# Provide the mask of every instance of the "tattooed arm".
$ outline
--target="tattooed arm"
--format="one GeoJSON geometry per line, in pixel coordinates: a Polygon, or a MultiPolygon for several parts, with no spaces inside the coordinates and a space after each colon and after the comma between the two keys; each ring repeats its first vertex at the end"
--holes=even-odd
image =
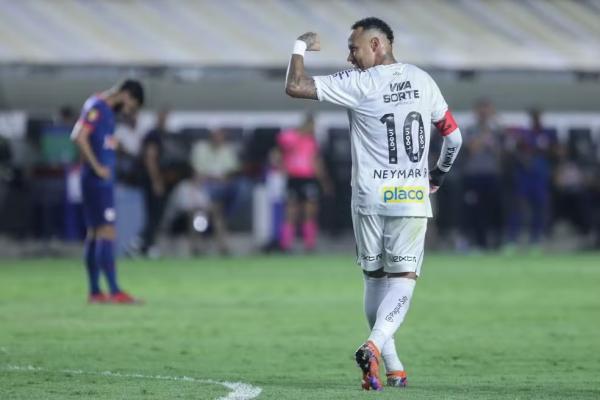
{"type": "MultiPolygon", "coordinates": [[[[295,98],[304,98],[317,100],[317,93],[315,84],[313,78],[305,74],[304,65],[304,55],[292,54],[286,76],[286,81],[285,90],[288,95],[295,98]]],[[[306,51],[320,51],[320,43],[318,35],[313,32],[308,32],[298,37],[298,40],[306,43],[306,51]]]]}

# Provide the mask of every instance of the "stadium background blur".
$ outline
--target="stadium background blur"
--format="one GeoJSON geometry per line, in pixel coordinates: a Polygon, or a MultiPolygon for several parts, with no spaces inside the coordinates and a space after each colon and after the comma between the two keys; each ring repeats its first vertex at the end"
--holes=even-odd
{"type": "MultiPolygon", "coordinates": [[[[353,21],[371,15],[385,19],[395,31],[395,55],[399,61],[418,64],[433,75],[454,112],[464,136],[464,147],[445,185],[433,198],[436,218],[430,222],[424,269],[407,322],[395,337],[409,376],[409,387],[400,394],[407,399],[600,399],[599,296],[600,268],[598,248],[600,200],[600,0],[403,0],[0,0],[0,399],[176,399],[364,399],[352,354],[368,331],[363,312],[361,272],[355,265],[349,206],[350,152],[346,112],[322,103],[289,99],[284,93],[284,76],[295,37],[309,30],[321,33],[322,52],[306,56],[310,74],[329,74],[346,67],[346,39],[353,21]],[[119,121],[118,135],[126,152],[120,152],[117,202],[119,250],[125,256],[144,221],[143,188],[139,183],[141,142],[160,116],[166,116],[162,170],[174,202],[167,207],[159,240],[160,260],[120,258],[119,275],[125,288],[146,301],[143,306],[87,304],[77,154],[68,134],[85,98],[128,77],[140,79],[146,87],[146,106],[135,120],[119,121]],[[276,248],[275,228],[282,217],[283,181],[271,152],[280,129],[298,126],[308,111],[315,115],[315,130],[333,185],[333,195],[322,198],[320,223],[322,230],[316,253],[305,254],[298,245],[293,256],[258,253],[276,248]],[[173,212],[192,200],[201,204],[204,198],[183,184],[206,166],[206,144],[220,137],[219,131],[226,131],[226,144],[238,161],[210,163],[231,175],[237,197],[228,218],[230,257],[220,257],[214,234],[203,234],[206,214],[173,212]],[[531,110],[541,110],[542,129],[531,130],[531,110]],[[485,115],[489,123],[477,126],[477,115],[485,115]],[[250,384],[259,391],[243,392],[250,384]]],[[[377,398],[396,399],[399,393],[387,387],[377,398]]]]}
{"type": "MultiPolygon", "coordinates": [[[[211,0],[87,1],[63,0],[53,2],[1,0],[0,13],[0,256],[77,255],[83,235],[76,149],[68,137],[85,97],[129,76],[144,81],[148,102],[135,121],[120,121],[117,134],[129,154],[121,154],[117,204],[119,247],[122,255],[143,224],[143,195],[136,181],[140,145],[144,135],[154,127],[157,112],[168,109],[164,155],[160,164],[171,191],[193,174],[190,150],[197,141],[208,141],[212,131],[222,129],[239,156],[237,207],[227,218],[234,255],[272,248],[276,237],[277,208],[282,199],[281,178],[271,164],[269,154],[281,129],[298,125],[307,111],[315,113],[315,130],[334,188],[333,195],[322,198],[320,249],[353,250],[349,212],[350,146],[345,112],[322,103],[293,101],[284,95],[283,80],[292,42],[300,34],[309,30],[320,32],[323,51],[306,56],[311,74],[326,74],[345,68],[347,33],[352,22],[368,15],[381,16],[396,33],[395,52],[399,60],[423,67],[437,80],[465,135],[465,146],[445,186],[435,198],[436,218],[430,228],[429,248],[469,252],[492,249],[510,252],[534,243],[533,251],[598,248],[600,241],[600,91],[600,1],[357,1],[211,0]],[[541,175],[528,175],[539,188],[535,194],[522,193],[518,165],[526,167],[541,162],[541,175]],[[493,119],[491,139],[482,147],[473,143],[479,135],[476,108],[493,119]],[[539,110],[546,140],[528,142],[531,110],[539,110]],[[490,173],[481,181],[477,175],[479,167],[490,173]],[[530,239],[527,232],[539,229],[542,236],[530,239]]],[[[196,252],[190,242],[209,240],[209,235],[191,232],[176,216],[163,224],[158,245],[164,256],[186,256],[213,251],[211,246],[196,252]]]]}

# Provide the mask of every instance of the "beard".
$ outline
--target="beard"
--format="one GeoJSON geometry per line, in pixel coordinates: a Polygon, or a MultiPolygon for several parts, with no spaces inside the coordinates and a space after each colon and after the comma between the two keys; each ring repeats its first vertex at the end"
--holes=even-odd
{"type": "Polygon", "coordinates": [[[119,103],[114,104],[112,108],[113,108],[113,110],[116,114],[120,114],[122,112],[123,108],[123,102],[119,102],[119,103]]]}

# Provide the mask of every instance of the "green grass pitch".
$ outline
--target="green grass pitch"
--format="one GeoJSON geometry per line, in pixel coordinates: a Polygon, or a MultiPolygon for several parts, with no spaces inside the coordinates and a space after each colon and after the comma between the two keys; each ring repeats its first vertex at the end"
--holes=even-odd
{"type": "Polygon", "coordinates": [[[600,398],[600,254],[531,257],[428,255],[407,319],[396,336],[398,349],[409,374],[409,387],[404,390],[389,388],[381,393],[366,393],[359,390],[359,371],[353,363],[353,353],[368,334],[362,310],[362,280],[351,254],[327,256],[216,258],[194,260],[122,261],[119,266],[123,287],[147,300],[144,306],[86,305],[85,298],[86,281],[79,260],[20,260],[0,262],[0,399],[215,399],[229,395],[229,389],[208,380],[243,382],[263,389],[258,399],[535,399],[600,398]],[[158,375],[174,377],[188,376],[200,381],[171,381],[147,378],[158,375]],[[103,370],[124,375],[100,375],[103,370]],[[40,370],[14,370],[31,366],[40,370]]]}

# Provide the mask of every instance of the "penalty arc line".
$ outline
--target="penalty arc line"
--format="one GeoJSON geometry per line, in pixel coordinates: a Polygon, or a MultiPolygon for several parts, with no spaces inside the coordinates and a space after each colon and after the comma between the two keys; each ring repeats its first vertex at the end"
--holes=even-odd
{"type": "Polygon", "coordinates": [[[223,386],[230,390],[227,396],[218,398],[217,400],[249,400],[254,399],[259,396],[263,389],[259,387],[244,383],[238,382],[218,381],[210,379],[200,379],[184,376],[179,376],[147,375],[136,373],[123,373],[108,371],[98,371],[100,372],[65,369],[55,371],[29,365],[27,366],[8,365],[1,369],[6,371],[21,372],[53,372],[77,375],[90,375],[111,377],[156,380],[182,382],[190,382],[202,384],[210,384],[223,386]]]}

